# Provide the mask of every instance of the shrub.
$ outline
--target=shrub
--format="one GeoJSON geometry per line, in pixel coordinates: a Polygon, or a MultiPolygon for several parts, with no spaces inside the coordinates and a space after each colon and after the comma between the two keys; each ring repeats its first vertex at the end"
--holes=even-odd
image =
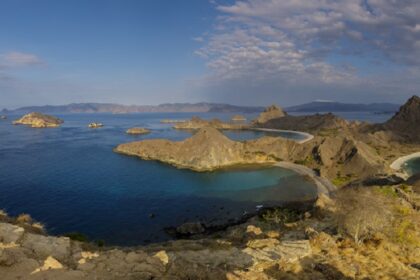
{"type": "Polygon", "coordinates": [[[28,214],[23,214],[25,213],[21,214],[16,218],[16,222],[19,223],[31,223],[32,221],[32,219],[30,215],[28,214]]]}
{"type": "Polygon", "coordinates": [[[96,240],[95,243],[98,247],[104,247],[105,245],[105,241],[103,240],[96,240]]]}
{"type": "Polygon", "coordinates": [[[75,232],[70,232],[72,233],[68,233],[63,236],[65,236],[70,238],[70,239],[75,241],[86,242],[88,241],[88,237],[85,235],[81,233],[75,232]]]}
{"type": "Polygon", "coordinates": [[[293,210],[281,208],[275,208],[271,209],[267,209],[263,211],[260,215],[261,219],[268,222],[272,222],[277,224],[281,224],[286,223],[295,222],[299,220],[300,216],[298,212],[293,210]]]}
{"type": "Polygon", "coordinates": [[[386,231],[391,227],[393,219],[393,215],[389,208],[388,198],[382,195],[379,195],[368,189],[345,189],[338,192],[336,200],[337,206],[336,217],[339,231],[344,234],[350,236],[356,244],[360,244],[365,240],[372,238],[376,233],[386,231]]]}

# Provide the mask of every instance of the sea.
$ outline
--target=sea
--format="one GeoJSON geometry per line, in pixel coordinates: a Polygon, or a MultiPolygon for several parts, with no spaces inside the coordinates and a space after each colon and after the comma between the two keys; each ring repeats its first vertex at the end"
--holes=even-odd
{"type": "MultiPolygon", "coordinates": [[[[39,129],[12,125],[11,121],[21,116],[10,115],[8,120],[0,121],[0,208],[13,216],[26,212],[44,225],[49,234],[64,235],[70,233],[81,233],[91,240],[102,240],[108,245],[134,246],[172,239],[164,229],[188,222],[202,222],[206,224],[219,225],[238,220],[244,215],[264,206],[280,206],[288,203],[310,201],[316,197],[316,187],[308,179],[289,170],[276,167],[249,166],[210,172],[194,172],[154,161],[147,161],[113,152],[117,144],[148,139],[163,138],[178,141],[191,137],[193,132],[172,129],[172,125],[159,122],[164,119],[185,120],[197,115],[206,119],[217,118],[228,121],[234,114],[214,113],[144,113],[140,114],[70,114],[56,115],[65,121],[61,128],[39,129]],[[152,133],[145,135],[129,135],[124,132],[134,126],[148,128],[152,133]],[[91,129],[86,126],[92,122],[104,123],[104,128],[91,129]]],[[[226,137],[240,141],[255,139],[266,135],[283,137],[300,140],[302,136],[298,134],[249,131],[236,132],[225,131],[226,137]]],[[[376,122],[384,120],[386,116],[362,113],[345,113],[345,118],[376,122]]],[[[256,114],[244,114],[249,119],[255,118],[256,114]]],[[[419,169],[420,162],[415,162],[419,169]]]]}

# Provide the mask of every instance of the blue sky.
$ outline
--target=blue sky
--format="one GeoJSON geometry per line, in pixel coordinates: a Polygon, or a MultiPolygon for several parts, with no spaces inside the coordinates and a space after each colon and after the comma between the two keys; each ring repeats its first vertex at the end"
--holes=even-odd
{"type": "Polygon", "coordinates": [[[127,104],[155,104],[169,102],[189,102],[206,101],[253,105],[278,104],[287,105],[319,99],[329,99],[348,102],[371,102],[378,101],[401,102],[413,94],[418,94],[420,55],[420,4],[415,1],[367,0],[361,1],[304,0],[291,2],[278,0],[172,0],[76,0],[68,1],[46,0],[0,0],[0,107],[15,107],[27,105],[60,104],[75,102],[113,102],[127,104]]]}

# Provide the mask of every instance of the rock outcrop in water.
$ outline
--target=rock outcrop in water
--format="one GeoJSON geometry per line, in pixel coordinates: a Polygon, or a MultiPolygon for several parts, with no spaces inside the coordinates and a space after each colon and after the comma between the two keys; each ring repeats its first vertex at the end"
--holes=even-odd
{"type": "Polygon", "coordinates": [[[276,119],[281,118],[287,115],[281,108],[275,105],[274,105],[267,107],[258,117],[258,118],[253,121],[253,125],[260,126],[258,125],[262,125],[273,119],[276,119]]]}
{"type": "Polygon", "coordinates": [[[35,128],[44,128],[59,127],[63,122],[64,121],[60,119],[53,116],[46,115],[39,113],[34,112],[29,114],[25,115],[21,118],[13,122],[13,124],[18,125],[26,125],[35,128]]]}
{"type": "Polygon", "coordinates": [[[240,115],[236,115],[232,117],[232,121],[237,122],[245,122],[247,120],[244,116],[240,115]]]}
{"type": "Polygon", "coordinates": [[[102,123],[96,122],[92,122],[94,123],[91,123],[87,126],[90,128],[100,128],[104,126],[102,123]]]}
{"type": "Polygon", "coordinates": [[[133,128],[131,128],[126,131],[127,134],[139,135],[140,134],[146,134],[150,133],[150,130],[145,128],[135,127],[133,128]]]}

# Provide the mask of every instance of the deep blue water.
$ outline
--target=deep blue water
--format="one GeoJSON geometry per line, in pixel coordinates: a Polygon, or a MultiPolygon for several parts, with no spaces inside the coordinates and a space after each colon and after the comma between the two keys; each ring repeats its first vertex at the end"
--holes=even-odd
{"type": "MultiPolygon", "coordinates": [[[[315,194],[314,185],[289,170],[278,168],[250,168],[201,173],[177,169],[171,166],[114,153],[112,148],[121,143],[150,138],[168,138],[174,140],[181,140],[191,136],[190,132],[173,130],[170,125],[158,123],[162,119],[189,119],[192,114],[138,114],[128,115],[94,114],[60,115],[66,121],[62,127],[51,129],[36,129],[9,124],[14,116],[9,116],[9,120],[0,122],[0,207],[12,215],[27,213],[46,225],[48,231],[53,234],[80,232],[92,239],[103,239],[108,244],[132,245],[164,240],[169,238],[163,231],[164,227],[177,225],[189,221],[201,220],[206,222],[219,223],[239,217],[246,211],[254,211],[257,204],[276,205],[284,202],[311,199],[315,194]],[[140,136],[126,135],[125,130],[134,126],[149,127],[153,133],[140,136]],[[87,124],[93,121],[103,122],[105,127],[94,130],[87,128],[87,124]]],[[[261,137],[265,132],[226,132],[230,138],[241,140],[261,137]]],[[[218,117],[226,120],[232,116],[221,114],[201,114],[202,118],[218,117]]]]}

